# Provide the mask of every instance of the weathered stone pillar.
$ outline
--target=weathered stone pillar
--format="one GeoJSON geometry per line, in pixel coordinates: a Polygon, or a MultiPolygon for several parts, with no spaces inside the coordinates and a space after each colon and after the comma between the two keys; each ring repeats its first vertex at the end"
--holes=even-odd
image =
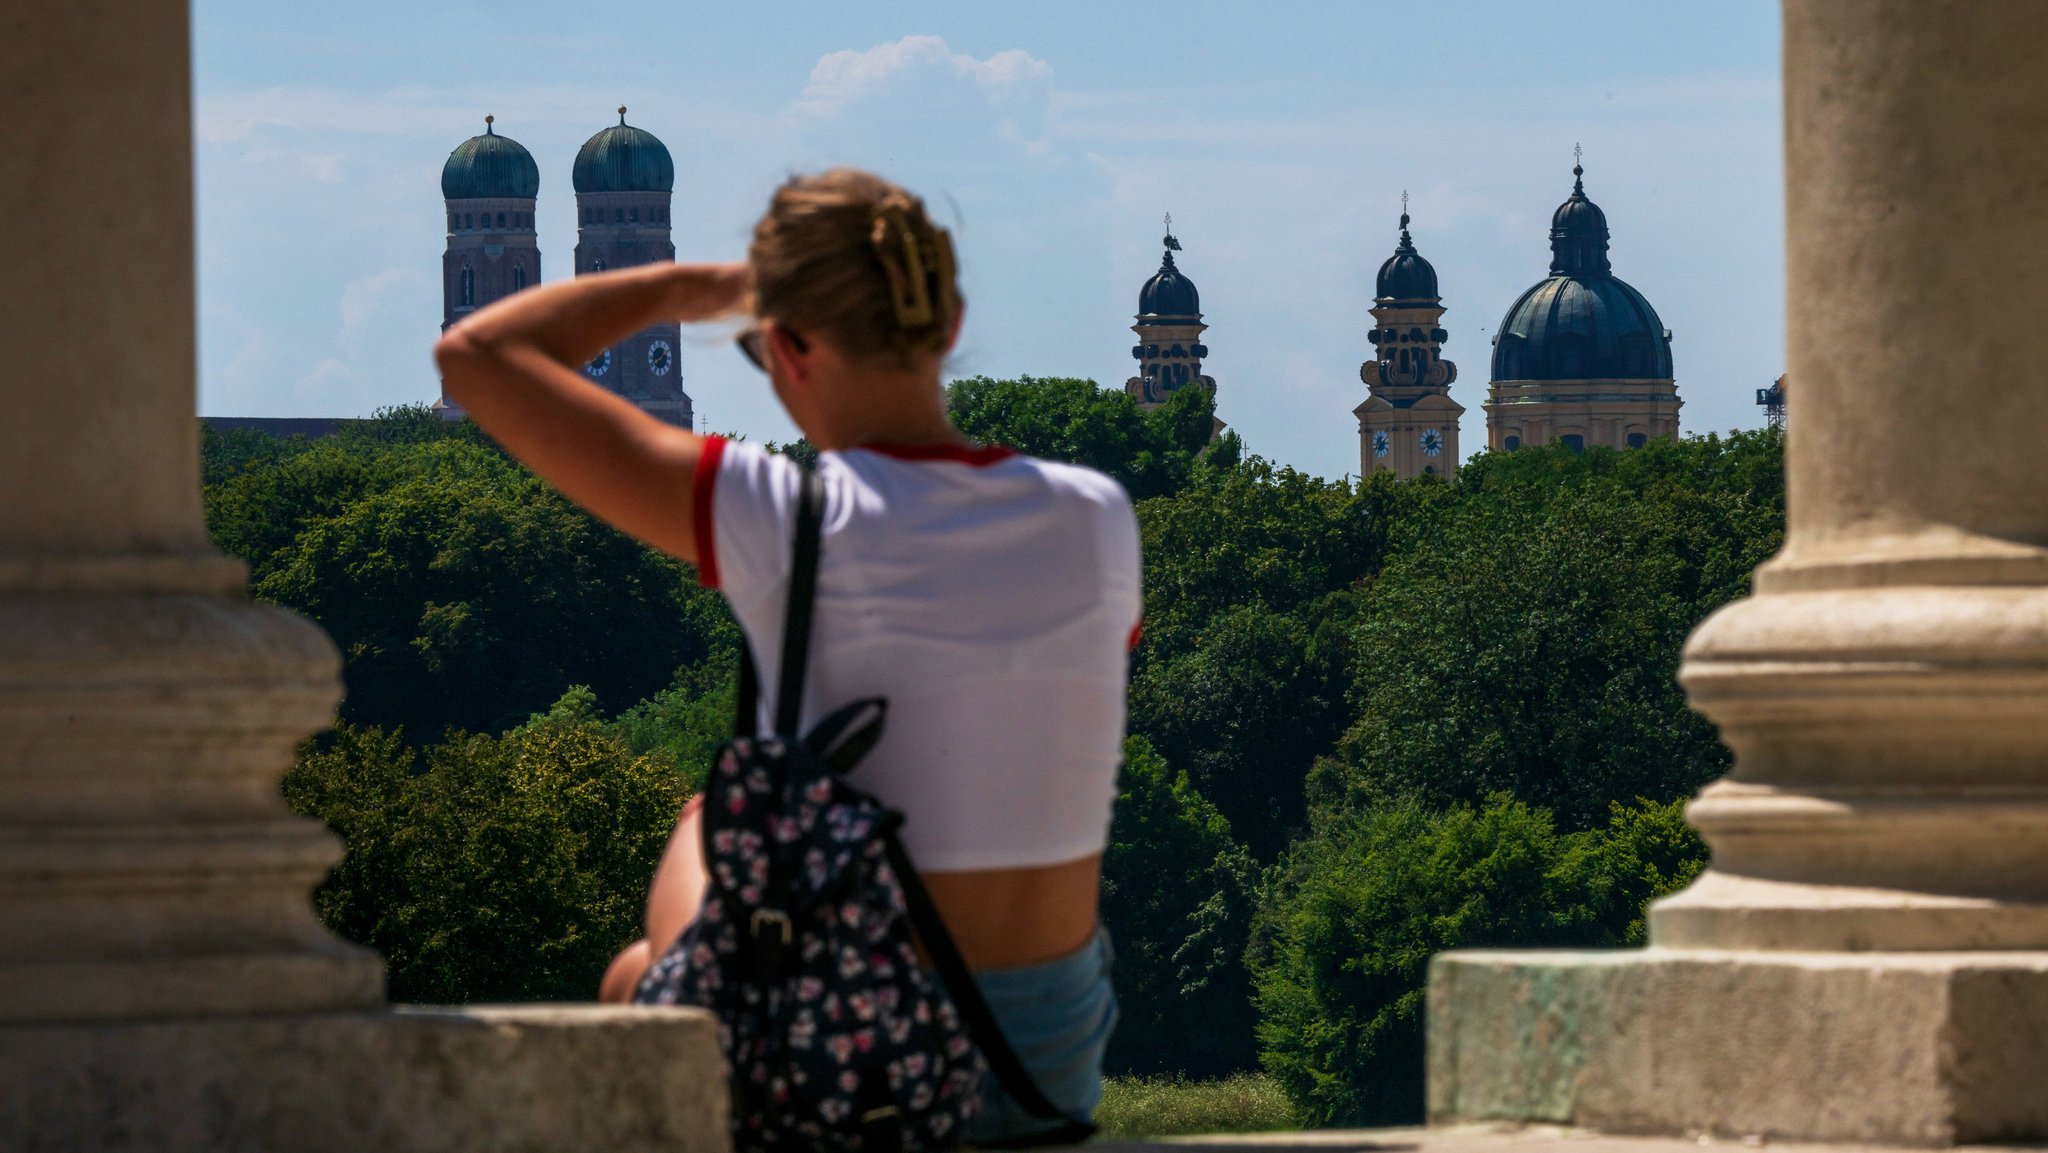
{"type": "Polygon", "coordinates": [[[0,280],[0,389],[9,413],[0,424],[0,927],[0,1022],[132,1018],[369,1007],[382,1002],[382,962],[330,935],[315,918],[307,894],[340,855],[332,835],[287,811],[276,785],[298,742],[330,721],[340,694],[337,653],[317,627],[243,597],[244,567],[210,547],[200,515],[196,440],[192,169],[186,9],[182,0],[98,1],[12,7],[0,19],[0,220],[8,221],[8,268],[0,280]]]}
{"type": "Polygon", "coordinates": [[[2048,686],[2048,182],[2048,8],[2021,0],[1787,0],[1784,19],[1790,375],[1800,396],[1787,450],[1790,521],[1786,549],[1757,573],[1755,595],[1712,616],[1691,637],[1680,679],[1737,755],[1733,773],[1703,792],[1688,814],[1714,849],[1714,869],[1653,910],[1647,954],[1461,954],[1440,959],[1432,984],[1431,1105],[1436,1119],[1535,1118],[1611,1128],[1933,1144],[2048,1138],[2048,686]]]}
{"type": "Polygon", "coordinates": [[[243,566],[211,549],[202,524],[195,421],[192,184],[187,12],[184,0],[79,0],[0,8],[0,338],[0,798],[0,1150],[247,1149],[407,1153],[561,1149],[712,1150],[726,1147],[726,1095],[713,1022],[699,1011],[570,1006],[385,1011],[380,959],[329,934],[314,916],[308,893],[340,854],[333,836],[285,807],[277,785],[298,741],[327,724],[340,694],[336,650],[310,622],[245,599],[243,566]]]}

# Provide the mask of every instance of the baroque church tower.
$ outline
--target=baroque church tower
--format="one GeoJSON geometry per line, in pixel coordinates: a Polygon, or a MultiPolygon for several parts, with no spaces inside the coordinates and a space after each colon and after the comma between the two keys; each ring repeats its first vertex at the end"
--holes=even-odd
{"type": "Polygon", "coordinates": [[[1173,392],[1194,381],[1214,390],[1215,379],[1202,374],[1202,361],[1209,351],[1200,341],[1204,330],[1196,287],[1176,266],[1173,253],[1182,249],[1171,231],[1171,216],[1167,215],[1161,268],[1142,288],[1134,331],[1140,342],[1132,348],[1132,357],[1139,361],[1139,374],[1127,380],[1126,390],[1142,408],[1152,408],[1164,403],[1173,392]]]}
{"type": "MultiPolygon", "coordinates": [[[[541,269],[534,215],[540,177],[534,159],[524,146],[494,131],[494,116],[485,116],[486,132],[462,142],[446,160],[441,179],[447,227],[443,264],[444,298],[443,331],[475,310],[540,281],[541,269]]],[[[432,407],[445,419],[459,419],[463,413],[443,396],[432,407]]]]}
{"type": "MultiPolygon", "coordinates": [[[[654,135],[625,123],[626,108],[619,108],[619,124],[607,127],[582,144],[572,169],[579,225],[575,275],[674,259],[670,214],[675,172],[670,152],[654,135]]],[[[680,323],[668,320],[631,335],[600,354],[585,366],[586,375],[664,421],[689,428],[694,420],[691,398],[685,393],[678,361],[680,323]]]]}
{"type": "Polygon", "coordinates": [[[1398,247],[1378,270],[1370,336],[1377,356],[1360,367],[1360,375],[1370,394],[1354,411],[1359,423],[1362,475],[1387,469],[1403,480],[1422,475],[1455,476],[1459,460],[1459,420],[1465,410],[1448,396],[1449,385],[1456,379],[1456,364],[1442,358],[1441,347],[1447,340],[1435,269],[1415,250],[1408,228],[1410,222],[1404,192],[1398,247]]]}
{"type": "Polygon", "coordinates": [[[1678,436],[1679,408],[1670,348],[1671,335],[1643,295],[1611,272],[1608,225],[1603,211],[1585,196],[1582,166],[1574,164],[1574,191],[1554,213],[1550,235],[1553,257],[1549,277],[1527,290],[1511,307],[1495,335],[1490,389],[1486,405],[1489,448],[1502,451],[1557,442],[1577,449],[1596,445],[1619,449],[1640,447],[1653,438],[1678,436]]]}

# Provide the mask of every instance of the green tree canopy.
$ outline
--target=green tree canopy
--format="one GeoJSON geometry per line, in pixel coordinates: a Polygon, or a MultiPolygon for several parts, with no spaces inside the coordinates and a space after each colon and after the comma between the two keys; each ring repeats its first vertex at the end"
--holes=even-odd
{"type": "Polygon", "coordinates": [[[1102,918],[1112,935],[1121,1020],[1111,1040],[1107,1066],[1116,1074],[1176,1072],[1194,1076],[1219,1076],[1247,1067],[1253,1058],[1248,977],[1241,962],[1252,907],[1255,874],[1250,860],[1232,839],[1228,821],[1195,790],[1184,773],[1176,773],[1139,737],[1126,741],[1120,793],[1104,868],[1102,918]]]}
{"type": "Polygon", "coordinates": [[[1310,1124],[1329,1126],[1405,1125],[1423,1119],[1423,1012],[1429,958],[1442,950],[1478,947],[1611,947],[1640,940],[1642,903],[1689,880],[1704,854],[1683,824],[1676,805],[1616,806],[1605,829],[1560,836],[1546,811],[1497,795],[1480,808],[1461,805],[1438,811],[1415,801],[1335,815],[1293,851],[1257,928],[1257,999],[1262,1060],[1310,1124]]]}
{"type": "Polygon", "coordinates": [[[981,442],[1006,445],[1028,455],[1085,465],[1115,477],[1137,501],[1174,490],[1186,484],[1211,440],[1214,430],[1214,393],[1202,387],[1183,388],[1158,409],[1143,410],[1122,390],[1101,389],[1088,379],[1023,377],[1009,381],[978,376],[954,381],[947,388],[948,410],[958,429],[981,442]]]}
{"type": "Polygon", "coordinates": [[[569,705],[498,737],[451,734],[446,742],[416,753],[390,732],[342,724],[323,747],[310,748],[284,780],[285,796],[297,811],[329,823],[347,842],[349,855],[314,896],[324,921],[343,935],[385,954],[394,999],[423,1002],[589,1000],[613,954],[640,935],[647,886],[688,788],[683,773],[664,755],[635,756],[625,742],[605,732],[572,697],[569,705]]]}

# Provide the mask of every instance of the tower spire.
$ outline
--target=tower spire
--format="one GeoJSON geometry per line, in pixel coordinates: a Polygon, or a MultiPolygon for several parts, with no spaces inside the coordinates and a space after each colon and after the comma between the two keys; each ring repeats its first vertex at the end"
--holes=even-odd
{"type": "Polygon", "coordinates": [[[486,134],[495,134],[492,127],[495,117],[491,114],[487,114],[485,118],[486,124],[486,134]]]}
{"type": "Polygon", "coordinates": [[[627,111],[627,107],[623,104],[617,109],[620,119],[620,125],[624,126],[626,122],[625,118],[627,111]]]}
{"type": "Polygon", "coordinates": [[[1408,211],[1409,201],[1409,193],[1404,189],[1401,195],[1402,209],[1400,217],[1401,239],[1404,243],[1409,241],[1408,229],[1410,222],[1410,216],[1408,211]]]}
{"type": "Polygon", "coordinates": [[[1574,164],[1573,173],[1575,178],[1574,195],[1583,196],[1583,170],[1582,159],[1583,151],[1581,146],[1575,142],[1574,151],[1574,164]]]}

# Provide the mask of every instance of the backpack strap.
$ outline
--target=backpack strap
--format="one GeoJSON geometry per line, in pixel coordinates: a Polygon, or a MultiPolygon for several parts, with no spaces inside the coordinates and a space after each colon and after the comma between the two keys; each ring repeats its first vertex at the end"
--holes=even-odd
{"type": "MultiPolygon", "coordinates": [[[[814,607],[824,501],[823,484],[815,472],[803,470],[792,543],[792,559],[777,696],[776,734],[793,739],[799,722],[814,607]]],[[[739,737],[758,737],[760,682],[747,642],[742,637],[734,732],[739,737]]]]}
{"type": "Polygon", "coordinates": [[[1063,1122],[1062,1126],[1026,1137],[986,1144],[985,1148],[1024,1148],[1033,1146],[1078,1144],[1097,1132],[1097,1126],[1074,1119],[1050,1102],[1009,1044],[997,1020],[946,927],[942,916],[893,828],[883,837],[887,857],[905,896],[909,920],[958,1010],[974,1043],[982,1053],[1000,1086],[1022,1107],[1035,1117],[1063,1122]]]}

